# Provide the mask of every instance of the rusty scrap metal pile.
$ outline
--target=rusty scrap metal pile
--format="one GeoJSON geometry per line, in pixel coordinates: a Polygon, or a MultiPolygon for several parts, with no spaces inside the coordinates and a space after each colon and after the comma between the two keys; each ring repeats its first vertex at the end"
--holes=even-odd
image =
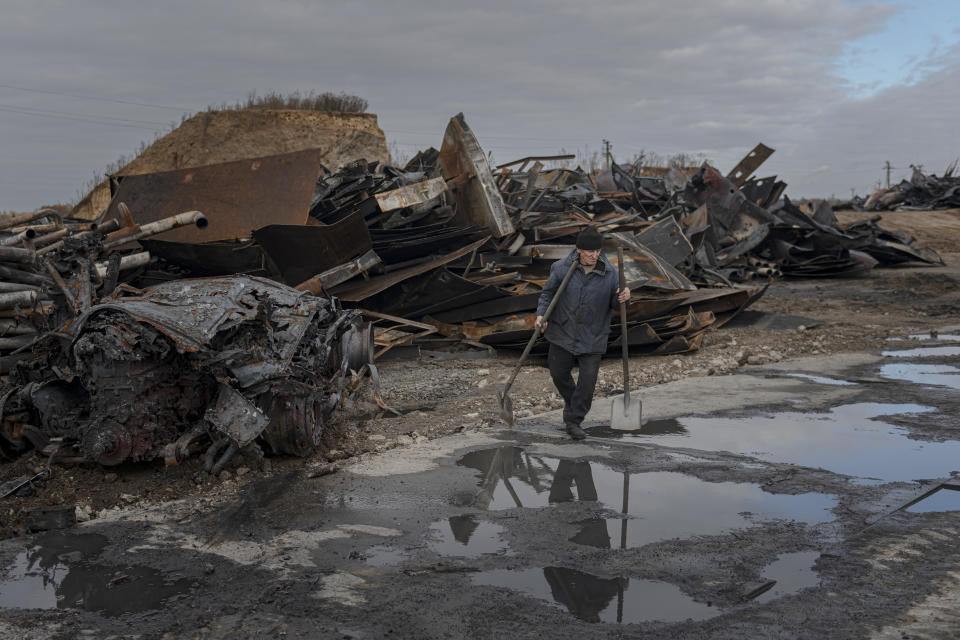
{"type": "Polygon", "coordinates": [[[960,207],[960,176],[955,176],[957,169],[957,162],[949,166],[942,177],[938,177],[934,174],[924,174],[918,167],[911,165],[912,173],[911,178],[891,187],[878,189],[865,200],[853,203],[854,208],[867,211],[892,210],[928,210],[954,208],[960,207]]]}
{"type": "MultiPolygon", "coordinates": [[[[657,171],[615,164],[599,174],[563,168],[546,169],[544,163],[570,157],[530,157],[493,168],[461,113],[450,120],[440,149],[423,150],[402,169],[358,161],[332,172],[321,166],[317,149],[111,180],[112,203],[98,220],[65,220],[49,210],[0,221],[0,366],[8,381],[0,400],[0,459],[34,447],[57,459],[112,464],[163,457],[169,464],[205,450],[207,470],[217,472],[236,452],[309,454],[319,445],[329,419],[367,372],[376,380],[375,359],[429,357],[486,357],[496,349],[522,346],[531,335],[538,298],[552,262],[569,254],[577,232],[591,226],[605,233],[609,257],[622,246],[633,296],[628,311],[630,348],[636,353],[679,353],[698,349],[707,328],[720,326],[761,295],[769,278],[842,276],[905,260],[939,261],[935,253],[913,247],[911,238],[881,229],[873,221],[841,230],[826,203],[798,207],[782,196],[786,185],[775,178],[750,178],[772,150],[760,144],[726,177],[711,166],[657,171]]],[[[609,349],[620,349],[620,330],[615,323],[609,349]]]]}

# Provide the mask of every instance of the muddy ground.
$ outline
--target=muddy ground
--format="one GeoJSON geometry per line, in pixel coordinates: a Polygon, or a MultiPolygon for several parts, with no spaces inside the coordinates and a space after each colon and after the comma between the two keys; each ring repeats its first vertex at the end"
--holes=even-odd
{"type": "MultiPolygon", "coordinates": [[[[108,468],[93,466],[56,467],[33,495],[0,500],[0,539],[23,534],[20,512],[27,507],[76,504],[84,518],[95,518],[105,509],[152,505],[183,497],[228,495],[257,479],[303,470],[324,462],[334,463],[366,453],[406,446],[455,432],[495,426],[499,418],[497,392],[515,364],[516,354],[507,352],[491,359],[383,363],[380,368],[385,402],[404,414],[398,418],[380,411],[373,402],[356,405],[341,413],[327,434],[325,450],[312,459],[276,458],[266,460],[236,459],[219,478],[205,476],[197,459],[178,466],[164,467],[161,461],[108,468]]],[[[960,319],[960,211],[882,213],[881,226],[905,230],[919,238],[918,244],[936,249],[944,260],[944,266],[910,266],[874,270],[867,278],[775,281],[751,310],[811,317],[814,321],[786,331],[728,326],[708,333],[700,350],[689,354],[631,358],[631,385],[641,389],[685,378],[729,373],[745,365],[773,363],[800,356],[872,351],[885,347],[888,338],[924,332],[960,319]]],[[[542,413],[563,406],[541,361],[523,369],[511,392],[517,418],[542,413]]],[[[613,356],[602,363],[597,393],[601,397],[622,393],[622,362],[613,356]]],[[[43,469],[46,461],[34,453],[0,466],[0,483],[43,469]]],[[[838,216],[842,224],[877,215],[842,211],[838,216]]]]}

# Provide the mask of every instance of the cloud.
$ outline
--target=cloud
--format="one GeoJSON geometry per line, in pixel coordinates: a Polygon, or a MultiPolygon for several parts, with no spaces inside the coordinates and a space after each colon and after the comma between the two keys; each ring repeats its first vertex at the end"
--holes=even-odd
{"type": "MultiPolygon", "coordinates": [[[[846,192],[852,178],[814,172],[826,162],[865,167],[882,164],[890,139],[903,159],[936,164],[940,156],[934,153],[954,124],[944,105],[959,98],[957,51],[938,51],[935,61],[917,60],[924,71],[913,86],[888,89],[868,100],[854,99],[851,86],[834,74],[847,44],[879,30],[898,7],[888,4],[839,3],[832,0],[673,2],[651,7],[631,0],[469,3],[462,0],[394,2],[214,2],[178,1],[152,4],[26,3],[6,8],[0,30],[0,53],[6,62],[0,83],[163,105],[182,105],[192,110],[244,97],[251,89],[345,91],[366,97],[390,139],[408,150],[438,144],[448,117],[462,110],[484,146],[501,162],[529,154],[600,148],[600,139],[611,139],[616,155],[629,156],[643,149],[663,154],[706,149],[721,169],[727,169],[760,140],[778,150],[763,169],[792,182],[788,193],[846,192]]],[[[152,135],[151,131],[0,112],[0,135],[4,141],[0,167],[0,209],[27,209],[52,200],[69,199],[93,172],[152,135]]],[[[180,119],[175,111],[0,90],[0,104],[163,122],[180,119]]]]}

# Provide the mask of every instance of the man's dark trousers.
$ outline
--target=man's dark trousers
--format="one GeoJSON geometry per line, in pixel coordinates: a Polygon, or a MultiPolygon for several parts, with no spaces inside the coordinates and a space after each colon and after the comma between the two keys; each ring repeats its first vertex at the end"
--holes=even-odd
{"type": "Polygon", "coordinates": [[[561,347],[550,343],[548,355],[548,366],[554,383],[565,403],[563,418],[565,425],[580,425],[591,406],[601,360],[601,354],[588,354],[574,355],[561,347]],[[578,379],[575,384],[571,372],[575,365],[579,367],[578,379]]]}

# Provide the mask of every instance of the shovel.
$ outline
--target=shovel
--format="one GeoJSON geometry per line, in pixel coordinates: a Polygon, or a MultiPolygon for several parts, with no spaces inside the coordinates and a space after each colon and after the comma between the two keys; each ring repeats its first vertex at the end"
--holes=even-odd
{"type": "MultiPolygon", "coordinates": [[[[512,402],[508,394],[511,387],[523,364],[540,334],[540,329],[535,327],[533,332],[514,370],[505,385],[504,389],[499,395],[501,407],[501,416],[504,422],[510,427],[514,427],[514,418],[512,402]]],[[[575,257],[571,265],[560,284],[544,314],[541,326],[546,324],[553,310],[579,263],[575,257]]]]}
{"type": "MultiPolygon", "coordinates": [[[[621,430],[636,430],[642,427],[642,408],[641,399],[638,397],[631,400],[629,385],[629,365],[627,317],[626,312],[626,303],[621,303],[620,308],[624,393],[622,399],[614,399],[612,405],[611,428],[621,430]]],[[[621,246],[618,250],[619,288],[622,292],[626,285],[624,270],[624,260],[623,249],[621,246]]]]}

